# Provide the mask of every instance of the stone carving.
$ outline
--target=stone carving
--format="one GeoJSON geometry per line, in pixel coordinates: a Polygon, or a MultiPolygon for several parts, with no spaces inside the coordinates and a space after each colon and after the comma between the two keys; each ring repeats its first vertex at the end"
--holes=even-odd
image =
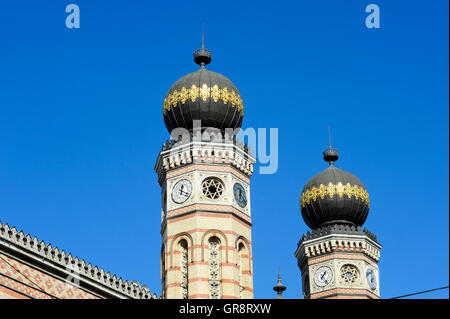
{"type": "Polygon", "coordinates": [[[209,277],[210,291],[210,295],[211,299],[220,299],[220,252],[219,248],[220,246],[220,242],[215,236],[209,240],[209,253],[210,251],[209,261],[210,279],[209,277]]]}

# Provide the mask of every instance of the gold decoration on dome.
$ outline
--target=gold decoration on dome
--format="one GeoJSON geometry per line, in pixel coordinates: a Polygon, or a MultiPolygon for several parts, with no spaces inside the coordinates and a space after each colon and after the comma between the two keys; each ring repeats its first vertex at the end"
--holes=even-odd
{"type": "MultiPolygon", "coordinates": [[[[193,103],[195,101],[199,95],[199,88],[196,87],[196,85],[192,85],[190,90],[188,90],[189,97],[193,103]]],[[[171,103],[175,105],[178,103],[178,100],[172,100],[171,103]]],[[[176,93],[178,91],[174,91],[172,94],[176,93]]]]}
{"type": "Polygon", "coordinates": [[[210,96],[210,88],[205,84],[203,84],[200,90],[200,96],[205,103],[210,96]]]}
{"type": "Polygon", "coordinates": [[[243,115],[244,111],[244,107],[242,99],[238,93],[233,90],[229,90],[225,87],[221,89],[216,85],[210,87],[206,84],[202,84],[200,88],[195,85],[193,85],[189,88],[182,87],[181,90],[175,90],[170,93],[165,97],[163,105],[163,110],[164,114],[172,108],[170,107],[177,107],[178,103],[185,104],[189,99],[194,103],[199,97],[205,102],[210,98],[215,102],[222,100],[225,105],[229,103],[239,111],[243,115]]]}
{"type": "Polygon", "coordinates": [[[330,198],[334,198],[336,194],[340,198],[345,196],[350,199],[351,198],[359,199],[369,206],[370,206],[370,200],[368,192],[362,187],[357,185],[352,185],[349,183],[345,184],[345,185],[339,182],[337,185],[330,183],[327,185],[320,184],[318,187],[314,186],[312,188],[308,189],[302,193],[300,202],[302,208],[308,204],[312,201],[316,201],[319,197],[324,200],[327,195],[330,198]]]}
{"type": "Polygon", "coordinates": [[[227,88],[226,87],[222,89],[222,93],[221,96],[224,103],[227,104],[229,100],[229,98],[227,97],[229,97],[227,88]]]}
{"type": "Polygon", "coordinates": [[[213,102],[217,102],[221,95],[221,93],[219,87],[216,85],[214,85],[211,89],[211,98],[215,101],[213,102]]]}
{"type": "Polygon", "coordinates": [[[189,91],[184,87],[183,87],[180,92],[179,94],[179,98],[180,102],[184,104],[189,98],[189,91]]]}

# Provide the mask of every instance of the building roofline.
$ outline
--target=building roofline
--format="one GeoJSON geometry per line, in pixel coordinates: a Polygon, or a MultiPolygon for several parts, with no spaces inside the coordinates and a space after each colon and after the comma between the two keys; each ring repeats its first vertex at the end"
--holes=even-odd
{"type": "Polygon", "coordinates": [[[95,290],[101,296],[109,296],[113,298],[152,299],[160,298],[147,287],[135,281],[127,281],[97,266],[87,262],[62,250],[57,247],[24,233],[9,225],[0,221],[0,251],[4,249],[14,253],[19,253],[24,257],[36,263],[45,265],[45,268],[79,279],[81,286],[95,290]]]}

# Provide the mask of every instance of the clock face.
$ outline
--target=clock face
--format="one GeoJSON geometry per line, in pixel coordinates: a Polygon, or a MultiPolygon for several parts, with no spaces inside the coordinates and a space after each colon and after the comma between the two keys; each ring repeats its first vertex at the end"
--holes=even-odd
{"type": "Polygon", "coordinates": [[[243,186],[239,183],[235,183],[233,187],[234,197],[239,206],[243,208],[247,205],[247,200],[246,193],[243,186]]]}
{"type": "Polygon", "coordinates": [[[326,266],[322,266],[315,272],[314,281],[317,286],[322,287],[326,286],[327,285],[331,282],[333,278],[333,274],[332,270],[328,267],[326,266]]]}
{"type": "Polygon", "coordinates": [[[368,268],[366,272],[366,278],[369,285],[372,290],[375,290],[377,287],[377,283],[375,273],[371,268],[368,268]]]}
{"type": "Polygon", "coordinates": [[[187,200],[190,196],[192,192],[192,185],[190,181],[186,179],[182,179],[175,184],[173,188],[172,194],[172,198],[175,203],[182,203],[187,200]]]}

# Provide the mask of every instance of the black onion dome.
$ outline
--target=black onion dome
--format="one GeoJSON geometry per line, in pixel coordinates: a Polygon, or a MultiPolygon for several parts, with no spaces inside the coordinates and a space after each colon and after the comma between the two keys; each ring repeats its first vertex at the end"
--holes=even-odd
{"type": "Polygon", "coordinates": [[[370,201],[368,193],[363,183],[355,175],[335,167],[333,163],[338,159],[338,151],[330,148],[324,152],[324,159],[330,163],[330,166],[309,180],[303,189],[300,202],[301,214],[306,224],[313,230],[326,225],[337,224],[346,224],[358,226],[362,226],[367,218],[370,206],[370,201]]]}
{"type": "Polygon", "coordinates": [[[203,48],[198,50],[194,54],[194,60],[201,66],[198,70],[184,76],[174,83],[168,92],[164,100],[163,109],[164,122],[169,133],[174,129],[179,127],[192,130],[194,120],[201,120],[201,125],[203,129],[209,127],[219,129],[223,131],[227,128],[237,129],[241,127],[244,114],[244,108],[242,99],[238,90],[234,84],[227,78],[221,74],[206,69],[205,65],[211,61],[211,52],[203,48]]]}

